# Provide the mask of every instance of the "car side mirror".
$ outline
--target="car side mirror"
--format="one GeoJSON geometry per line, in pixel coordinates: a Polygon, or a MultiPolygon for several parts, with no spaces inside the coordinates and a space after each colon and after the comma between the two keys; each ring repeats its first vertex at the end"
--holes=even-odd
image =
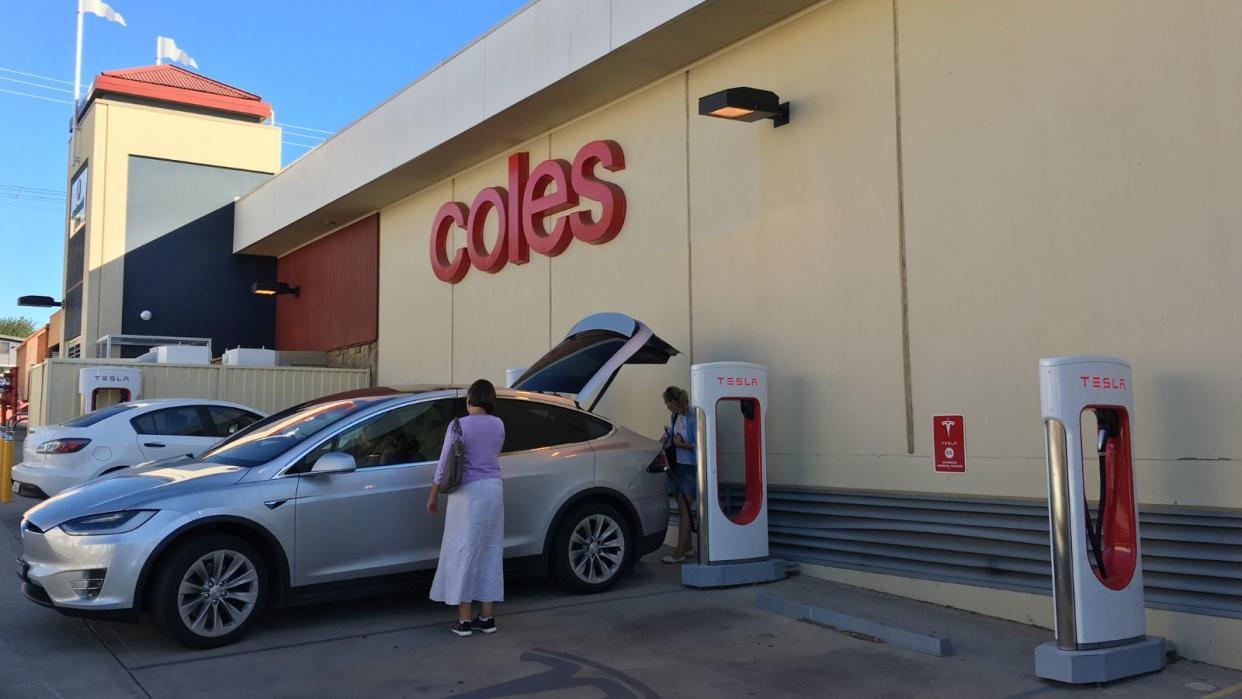
{"type": "Polygon", "coordinates": [[[347,453],[339,452],[330,452],[322,455],[317,459],[309,472],[310,475],[320,474],[353,472],[357,468],[355,460],[353,456],[347,453]]]}

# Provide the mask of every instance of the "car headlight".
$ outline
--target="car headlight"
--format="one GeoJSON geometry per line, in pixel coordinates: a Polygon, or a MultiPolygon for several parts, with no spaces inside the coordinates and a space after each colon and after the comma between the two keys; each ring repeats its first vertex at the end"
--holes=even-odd
{"type": "Polygon", "coordinates": [[[63,523],[59,526],[65,533],[76,536],[118,534],[125,533],[135,530],[150,519],[158,511],[154,510],[128,510],[122,511],[84,516],[63,523]]]}
{"type": "Polygon", "coordinates": [[[83,438],[66,438],[62,439],[55,439],[44,442],[39,445],[36,451],[39,454],[61,454],[74,453],[80,451],[90,444],[91,440],[83,438]]]}

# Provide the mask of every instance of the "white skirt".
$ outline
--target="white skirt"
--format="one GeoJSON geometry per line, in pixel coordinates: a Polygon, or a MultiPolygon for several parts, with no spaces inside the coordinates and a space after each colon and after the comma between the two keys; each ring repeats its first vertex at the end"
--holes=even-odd
{"type": "Polygon", "coordinates": [[[438,564],[430,594],[430,599],[452,605],[471,602],[498,602],[504,599],[503,570],[503,545],[504,511],[502,479],[488,478],[463,485],[447,495],[444,532],[438,564]]]}

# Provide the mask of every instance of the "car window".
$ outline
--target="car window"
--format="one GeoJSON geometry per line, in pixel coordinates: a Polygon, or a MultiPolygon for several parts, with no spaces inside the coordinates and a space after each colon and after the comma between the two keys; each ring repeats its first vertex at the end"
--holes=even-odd
{"type": "Polygon", "coordinates": [[[579,411],[535,401],[499,399],[496,406],[496,415],[504,422],[506,437],[503,452],[512,452],[558,445],[583,442],[598,438],[611,431],[611,425],[603,420],[579,411]]]}
{"type": "Polygon", "coordinates": [[[133,409],[135,407],[131,404],[120,404],[94,411],[62,423],[66,427],[88,427],[113,416],[133,409]]]}
{"type": "Polygon", "coordinates": [[[199,457],[201,461],[247,467],[257,466],[268,462],[305,442],[336,423],[389,398],[385,396],[319,401],[294,407],[263,419],[221,442],[199,457]]]}
{"type": "Polygon", "coordinates": [[[218,436],[226,436],[234,434],[262,418],[258,415],[242,409],[224,406],[207,405],[206,407],[218,436]]]}
{"type": "Polygon", "coordinates": [[[537,364],[528,369],[516,384],[523,390],[577,394],[584,386],[600,369],[604,364],[615,356],[627,339],[609,331],[588,331],[566,341],[543,357],[537,364]]]}
{"type": "Polygon", "coordinates": [[[328,452],[344,452],[353,456],[358,468],[433,461],[438,460],[449,422],[464,409],[464,401],[460,399],[442,399],[433,401],[425,401],[393,409],[348,429],[320,443],[290,469],[290,473],[308,472],[319,457],[328,452]]]}
{"type": "Polygon", "coordinates": [[[198,406],[188,405],[154,411],[131,419],[131,424],[138,433],[144,435],[183,436],[203,437],[212,435],[203,423],[198,406]]]}

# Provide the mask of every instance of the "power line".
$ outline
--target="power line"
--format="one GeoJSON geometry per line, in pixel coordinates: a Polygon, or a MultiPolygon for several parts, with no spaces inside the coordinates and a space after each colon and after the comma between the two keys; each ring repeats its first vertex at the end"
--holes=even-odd
{"type": "Polygon", "coordinates": [[[0,72],[6,72],[24,76],[36,78],[49,81],[56,82],[68,85],[72,85],[72,82],[55,78],[49,76],[45,76],[3,67],[0,67],[0,72]]]}
{"type": "Polygon", "coordinates": [[[318,146],[316,145],[311,145],[292,142],[282,140],[281,142],[282,144],[295,146],[303,148],[312,149],[318,146]]]}
{"type": "Polygon", "coordinates": [[[60,196],[65,194],[64,190],[58,190],[47,188],[37,187],[25,185],[0,184],[0,189],[7,190],[27,191],[60,196]]]}
{"type": "Polygon", "coordinates": [[[282,122],[278,122],[276,125],[282,128],[291,128],[297,130],[301,130],[329,135],[333,135],[336,132],[307,127],[303,127],[288,123],[282,122]]]}
{"type": "Polygon", "coordinates": [[[11,90],[3,88],[0,88],[0,93],[4,93],[42,100],[52,102],[69,105],[73,105],[70,100],[65,100],[11,90]]]}
{"type": "Polygon", "coordinates": [[[38,83],[0,75],[0,80],[3,80],[49,90],[70,94],[72,94],[72,91],[67,89],[45,85],[38,83]]]}

